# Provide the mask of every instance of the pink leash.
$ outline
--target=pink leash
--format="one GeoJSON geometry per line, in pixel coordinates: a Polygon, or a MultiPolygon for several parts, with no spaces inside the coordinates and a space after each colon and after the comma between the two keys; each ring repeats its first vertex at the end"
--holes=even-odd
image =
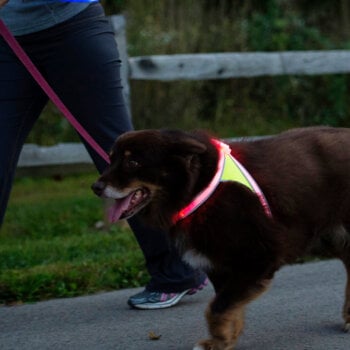
{"type": "Polygon", "coordinates": [[[25,52],[22,48],[18,42],[8,29],[4,22],[0,18],[0,33],[11,48],[18,58],[23,64],[31,75],[51,100],[76,130],[97,153],[109,164],[111,163],[107,154],[76,119],[67,108],[61,100],[50,86],[42,75],[25,52]]]}

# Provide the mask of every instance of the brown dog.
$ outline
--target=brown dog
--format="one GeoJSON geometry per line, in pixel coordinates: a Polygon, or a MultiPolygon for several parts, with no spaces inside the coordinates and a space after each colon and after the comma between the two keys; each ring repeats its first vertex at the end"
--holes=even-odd
{"type": "MultiPolygon", "coordinates": [[[[317,247],[343,261],[350,276],[350,129],[339,129],[324,127],[312,127],[292,130],[274,137],[253,141],[234,142],[230,144],[232,158],[229,149],[203,132],[188,132],[165,130],[149,130],[126,133],[118,139],[111,153],[111,165],[92,187],[98,196],[114,198],[116,203],[111,213],[111,219],[127,218],[137,213],[150,224],[169,230],[185,260],[193,266],[205,269],[215,288],[216,296],[208,307],[206,315],[211,338],[198,343],[194,349],[232,350],[243,327],[244,310],[247,304],[266,290],[276,270],[317,247]]],[[[345,330],[350,330],[350,283],[348,279],[343,314],[345,321],[345,330]]]]}

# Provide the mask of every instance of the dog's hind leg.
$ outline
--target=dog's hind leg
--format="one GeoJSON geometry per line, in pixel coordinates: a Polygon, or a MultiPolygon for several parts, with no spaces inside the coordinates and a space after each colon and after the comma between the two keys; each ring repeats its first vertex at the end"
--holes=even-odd
{"type": "Polygon", "coordinates": [[[343,307],[344,329],[346,332],[350,332],[350,224],[347,223],[331,229],[325,230],[317,246],[318,248],[314,253],[322,255],[324,254],[328,257],[332,257],[339,258],[343,263],[345,267],[347,274],[347,278],[345,292],[345,299],[343,307]]]}
{"type": "Polygon", "coordinates": [[[345,300],[343,310],[343,317],[345,322],[344,327],[344,331],[349,332],[350,332],[350,256],[346,264],[344,260],[343,261],[344,263],[346,268],[347,274],[347,282],[345,292],[345,300]]]}
{"type": "Polygon", "coordinates": [[[268,287],[270,280],[263,280],[260,284],[255,286],[246,296],[240,300],[233,302],[230,296],[229,290],[219,292],[207,309],[206,315],[209,331],[212,338],[200,341],[194,348],[193,350],[233,350],[240,334],[242,332],[244,325],[244,315],[247,304],[255,299],[263,293],[268,287]]]}
{"type": "Polygon", "coordinates": [[[347,274],[347,278],[345,292],[345,299],[343,309],[343,317],[345,322],[344,325],[344,331],[350,332],[350,232],[350,225],[345,225],[347,226],[342,227],[342,230],[337,230],[335,237],[338,237],[333,243],[335,254],[337,257],[341,259],[344,264],[347,274]]]}
{"type": "Polygon", "coordinates": [[[345,242],[342,248],[343,250],[342,254],[338,255],[344,264],[347,274],[347,278],[345,290],[345,299],[343,309],[344,327],[344,331],[349,332],[350,332],[350,242],[345,242]]]}

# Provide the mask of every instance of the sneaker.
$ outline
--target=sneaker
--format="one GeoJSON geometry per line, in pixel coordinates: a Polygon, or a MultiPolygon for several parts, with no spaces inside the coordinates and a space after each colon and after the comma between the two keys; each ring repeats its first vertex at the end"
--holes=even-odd
{"type": "Polygon", "coordinates": [[[128,305],[134,308],[141,309],[158,309],[167,308],[171,307],[175,305],[187,294],[192,295],[201,290],[208,284],[208,278],[204,278],[206,279],[198,286],[178,293],[172,293],[152,292],[145,289],[145,290],[135,295],[130,297],[128,301],[128,305]]]}
{"type": "Polygon", "coordinates": [[[167,308],[176,305],[180,301],[183,296],[187,294],[188,290],[178,293],[169,293],[155,292],[151,292],[145,289],[144,291],[137,294],[129,298],[128,303],[131,307],[139,309],[156,309],[167,308]]]}
{"type": "Polygon", "coordinates": [[[189,289],[186,294],[188,295],[192,295],[196,293],[206,287],[209,283],[209,279],[206,277],[201,284],[196,287],[189,289]]]}

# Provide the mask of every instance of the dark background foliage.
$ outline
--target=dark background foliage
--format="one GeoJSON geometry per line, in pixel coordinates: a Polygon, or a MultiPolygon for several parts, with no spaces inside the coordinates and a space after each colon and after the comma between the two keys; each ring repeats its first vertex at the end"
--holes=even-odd
{"type": "MultiPolygon", "coordinates": [[[[233,0],[167,0],[163,1],[145,0],[104,0],[104,4],[107,14],[124,13],[127,19],[128,56],[138,56],[154,54],[263,51],[348,49],[350,45],[350,5],[347,0],[247,0],[243,1],[233,0]]],[[[319,124],[338,126],[350,126],[349,99],[349,75],[330,75],[326,76],[291,76],[230,79],[224,80],[184,82],[131,81],[132,117],[136,128],[176,127],[181,128],[207,128],[224,137],[234,136],[270,134],[292,127],[319,124]]],[[[35,127],[28,141],[41,144],[52,144],[57,142],[77,140],[74,131],[53,107],[49,106],[35,127]]]]}

